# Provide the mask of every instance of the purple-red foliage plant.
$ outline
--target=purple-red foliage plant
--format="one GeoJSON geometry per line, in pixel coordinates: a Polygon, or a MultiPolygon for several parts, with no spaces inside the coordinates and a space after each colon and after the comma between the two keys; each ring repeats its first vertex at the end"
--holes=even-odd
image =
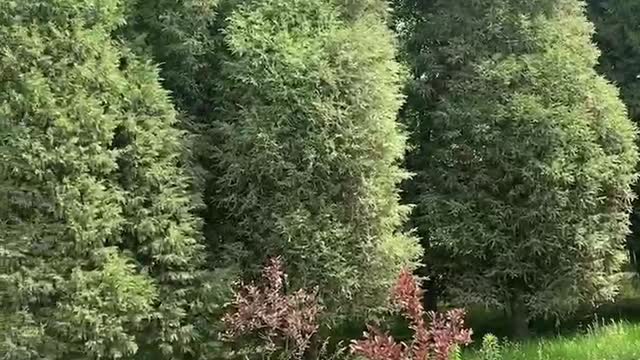
{"type": "Polygon", "coordinates": [[[368,326],[368,330],[364,335],[364,339],[352,342],[351,349],[353,353],[364,357],[369,360],[448,360],[455,347],[470,344],[472,331],[464,327],[464,310],[460,309],[449,310],[445,313],[425,312],[423,306],[422,298],[423,292],[419,285],[418,280],[407,270],[403,270],[392,290],[391,297],[391,303],[409,322],[409,326],[413,333],[413,338],[410,344],[398,343],[388,334],[373,326],[368,326]]]}
{"type": "Polygon", "coordinates": [[[241,283],[234,293],[234,298],[230,306],[230,310],[223,318],[226,330],[225,335],[227,339],[237,340],[241,337],[256,336],[264,341],[266,350],[271,353],[280,352],[291,358],[297,359],[302,358],[318,328],[318,318],[322,309],[318,302],[317,291],[307,292],[302,289],[289,294],[285,292],[286,277],[282,262],[279,258],[271,259],[263,271],[262,276],[263,284],[259,286],[241,283]]]}

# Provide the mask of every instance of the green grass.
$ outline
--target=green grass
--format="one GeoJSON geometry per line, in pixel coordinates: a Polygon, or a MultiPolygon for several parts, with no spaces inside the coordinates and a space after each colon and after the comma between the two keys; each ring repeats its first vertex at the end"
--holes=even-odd
{"type": "MultiPolygon", "coordinates": [[[[502,346],[502,360],[640,360],[640,325],[627,322],[613,322],[606,325],[596,325],[589,327],[585,333],[572,336],[561,336],[539,339],[517,344],[513,343],[507,343],[502,346]]],[[[478,350],[467,350],[463,356],[463,360],[481,360],[478,350]]]]}

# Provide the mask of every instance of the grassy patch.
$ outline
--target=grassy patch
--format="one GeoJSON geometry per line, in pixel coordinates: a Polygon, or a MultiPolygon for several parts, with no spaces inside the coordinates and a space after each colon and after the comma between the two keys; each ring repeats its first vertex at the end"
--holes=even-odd
{"type": "MultiPolygon", "coordinates": [[[[502,359],[508,360],[640,360],[640,324],[634,324],[626,322],[614,322],[606,325],[596,325],[589,327],[586,333],[573,336],[559,336],[551,338],[541,339],[519,344],[509,343],[501,347],[502,359]]],[[[482,360],[478,350],[470,350],[464,354],[463,360],[482,360]]]]}

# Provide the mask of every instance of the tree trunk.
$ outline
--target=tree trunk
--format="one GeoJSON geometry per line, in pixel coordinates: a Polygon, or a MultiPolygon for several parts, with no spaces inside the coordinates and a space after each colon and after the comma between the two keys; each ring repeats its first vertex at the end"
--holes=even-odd
{"type": "Polygon", "coordinates": [[[633,236],[634,236],[638,235],[632,232],[628,237],[627,235],[626,243],[629,254],[629,261],[635,271],[639,274],[640,274],[640,264],[638,261],[638,252],[634,245],[634,240],[633,236]]]}
{"type": "Polygon", "coordinates": [[[425,281],[424,307],[426,311],[430,311],[437,312],[438,308],[438,287],[435,279],[430,278],[425,281]]]}
{"type": "Polygon", "coordinates": [[[633,209],[635,209],[630,216],[630,221],[631,223],[630,228],[630,232],[626,238],[626,242],[627,248],[629,252],[629,257],[630,263],[638,274],[640,274],[640,252],[638,246],[639,242],[638,237],[640,234],[640,211],[637,210],[640,208],[640,203],[639,199],[635,199],[633,203],[633,209]]]}
{"type": "Polygon", "coordinates": [[[512,335],[514,339],[526,339],[529,335],[529,318],[528,311],[524,302],[521,296],[522,295],[515,293],[511,301],[510,307],[511,317],[511,329],[512,335]]]}

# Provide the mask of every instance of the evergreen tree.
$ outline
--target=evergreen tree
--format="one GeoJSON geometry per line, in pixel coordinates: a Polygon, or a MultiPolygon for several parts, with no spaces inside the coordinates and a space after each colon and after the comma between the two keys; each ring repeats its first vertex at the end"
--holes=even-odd
{"type": "Polygon", "coordinates": [[[615,88],[595,73],[598,51],[591,43],[592,27],[585,17],[579,0],[487,0],[470,2],[465,0],[425,1],[410,0],[397,2],[397,25],[402,34],[413,77],[403,118],[414,133],[412,140],[415,150],[410,157],[409,168],[417,173],[411,186],[417,209],[413,220],[440,261],[430,256],[432,269],[446,277],[448,294],[461,303],[477,303],[511,308],[515,335],[525,335],[527,319],[537,315],[563,315],[583,303],[612,298],[616,291],[616,272],[624,258],[623,241],[627,230],[631,191],[637,157],[633,127],[615,88]]]}
{"type": "MultiPolygon", "coordinates": [[[[170,90],[179,113],[179,126],[188,131],[190,135],[189,142],[188,161],[194,183],[193,193],[201,197],[209,198],[208,194],[216,189],[211,174],[212,167],[210,130],[218,112],[220,94],[220,70],[224,45],[224,29],[227,18],[236,6],[235,1],[227,0],[219,4],[220,0],[186,0],[182,1],[162,0],[137,0],[128,2],[127,15],[127,25],[119,30],[118,37],[137,52],[153,59],[161,65],[161,75],[164,87],[170,90]]],[[[219,219],[214,219],[212,207],[202,202],[203,198],[198,198],[195,203],[198,208],[198,215],[204,220],[204,231],[207,239],[224,237],[224,226],[219,219]]],[[[216,246],[217,242],[211,241],[213,243],[207,252],[215,255],[208,264],[211,268],[228,268],[234,261],[230,259],[221,259],[220,249],[216,246]]]]}
{"type": "Polygon", "coordinates": [[[194,331],[187,318],[192,302],[198,302],[193,290],[202,256],[197,231],[198,223],[191,214],[191,199],[186,190],[188,181],[180,167],[182,133],[172,128],[176,116],[166,92],[159,85],[156,69],[110,40],[111,34],[124,20],[123,8],[118,0],[97,2],[85,0],[22,0],[0,2],[0,275],[0,351],[6,359],[88,359],[133,357],[142,346],[146,354],[163,353],[175,358],[191,350],[194,331]]]}
{"type": "Polygon", "coordinates": [[[319,287],[330,318],[354,309],[354,316],[364,314],[365,305],[380,305],[386,296],[385,286],[389,286],[401,267],[412,263],[420,249],[410,237],[398,230],[407,214],[407,207],[399,205],[396,185],[407,175],[397,166],[405,150],[405,137],[394,120],[400,104],[401,69],[394,60],[395,44],[385,22],[386,5],[383,1],[273,0],[206,2],[210,5],[200,18],[191,5],[173,6],[159,0],[136,8],[131,21],[133,32],[147,31],[145,46],[165,65],[163,72],[168,87],[173,90],[189,123],[195,119],[199,133],[208,137],[208,146],[200,150],[199,164],[207,171],[205,197],[208,208],[204,214],[210,251],[224,253],[240,262],[246,275],[255,275],[267,257],[282,255],[293,287],[319,287]],[[180,59],[166,59],[166,49],[186,52],[180,59]],[[208,36],[194,35],[196,29],[208,29],[208,36]],[[193,84],[186,90],[178,82],[193,84]],[[190,80],[173,81],[186,75],[190,80]],[[190,49],[177,44],[193,44],[190,49]]]}
{"type": "Polygon", "coordinates": [[[402,101],[400,93],[401,69],[395,61],[394,42],[376,7],[345,8],[324,0],[260,0],[239,6],[230,18],[225,31],[229,53],[224,62],[219,137],[221,141],[216,147],[216,192],[211,199],[235,224],[233,236],[241,242],[251,264],[260,264],[268,256],[282,255],[294,287],[319,286],[322,297],[331,315],[363,315],[367,306],[378,306],[386,300],[387,290],[401,268],[411,263],[419,251],[412,239],[398,230],[407,214],[407,207],[399,205],[397,185],[407,174],[397,166],[405,150],[405,139],[395,120],[402,101]]]}
{"type": "Polygon", "coordinates": [[[218,75],[218,64],[221,56],[216,49],[220,47],[223,35],[221,31],[224,19],[235,6],[234,1],[225,1],[219,6],[219,0],[133,0],[128,2],[127,26],[121,29],[120,35],[134,48],[153,57],[162,67],[163,85],[172,91],[172,96],[178,107],[185,115],[206,117],[215,110],[218,75]]]}
{"type": "MultiPolygon", "coordinates": [[[[631,118],[636,123],[640,122],[640,1],[618,0],[614,1],[604,0],[589,0],[589,14],[596,27],[595,39],[602,52],[598,69],[605,76],[620,87],[622,98],[628,107],[631,118]]],[[[634,210],[631,218],[632,230],[627,239],[631,257],[631,261],[635,266],[640,273],[640,205],[637,198],[633,205],[634,210]]]]}

